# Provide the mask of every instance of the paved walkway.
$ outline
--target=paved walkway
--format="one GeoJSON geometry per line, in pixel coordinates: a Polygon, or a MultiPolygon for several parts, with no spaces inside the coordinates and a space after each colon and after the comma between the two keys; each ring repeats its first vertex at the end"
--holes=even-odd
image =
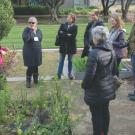
{"type": "MultiPolygon", "coordinates": [[[[131,66],[125,62],[130,62],[130,59],[123,59],[122,61],[122,65],[125,67],[121,69],[123,70],[120,71],[120,78],[127,78],[133,75],[132,74],[131,66]]],[[[7,77],[7,81],[10,82],[21,81],[25,81],[26,79],[26,77],[24,76],[17,76],[15,77],[7,77]]],[[[64,76],[63,75],[62,79],[68,78],[68,72],[67,74],[68,68],[67,70],[68,64],[67,59],[65,59],[63,72],[64,76]]],[[[48,76],[50,75],[43,77],[45,78],[40,78],[46,81],[52,80],[53,76],[48,76]]]]}
{"type": "MultiPolygon", "coordinates": [[[[120,74],[120,77],[123,78],[127,77],[132,76],[131,66],[127,65],[126,62],[130,62],[130,59],[123,59],[122,62],[125,68],[123,68],[120,74]]],[[[26,77],[24,76],[16,76],[14,77],[7,77],[7,81],[11,82],[20,81],[25,81],[26,79],[26,77]]],[[[68,77],[67,75],[68,73],[67,74],[68,68],[67,70],[68,64],[67,59],[65,59],[63,72],[64,76],[64,77],[61,78],[64,79],[68,77]]],[[[42,49],[43,52],[47,52],[52,53],[56,52],[59,53],[59,49],[57,48],[53,49],[42,49]]],[[[49,76],[49,75],[43,78],[45,80],[50,80],[54,77],[53,76],[49,76]]],[[[77,48],[77,52],[80,53],[80,51],[84,48],[77,48]]],[[[22,52],[22,50],[20,49],[15,50],[18,52],[22,52]]]]}
{"type": "MultiPolygon", "coordinates": [[[[52,49],[42,49],[43,52],[59,52],[59,48],[54,48],[52,49]]],[[[22,52],[22,49],[17,49],[14,51],[21,52],[22,52]]],[[[77,51],[79,51],[83,50],[83,48],[77,48],[77,51]]]]}

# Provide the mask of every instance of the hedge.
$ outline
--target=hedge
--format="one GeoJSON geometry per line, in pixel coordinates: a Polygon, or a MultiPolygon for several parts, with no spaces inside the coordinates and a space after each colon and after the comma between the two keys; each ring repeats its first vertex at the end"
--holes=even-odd
{"type": "Polygon", "coordinates": [[[49,11],[48,7],[38,6],[15,6],[13,7],[14,9],[14,14],[17,15],[46,15],[50,14],[49,11]]]}

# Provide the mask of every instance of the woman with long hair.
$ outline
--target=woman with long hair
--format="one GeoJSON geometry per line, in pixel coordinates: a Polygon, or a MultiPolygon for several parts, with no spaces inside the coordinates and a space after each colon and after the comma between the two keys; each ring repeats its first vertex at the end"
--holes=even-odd
{"type": "Polygon", "coordinates": [[[109,40],[111,44],[112,45],[115,52],[116,53],[117,65],[118,70],[117,71],[117,76],[119,76],[119,67],[122,57],[123,59],[123,54],[122,50],[124,46],[125,48],[125,30],[123,28],[123,22],[119,16],[118,14],[112,14],[110,17],[109,22],[111,25],[110,33],[109,36],[109,40]]]}

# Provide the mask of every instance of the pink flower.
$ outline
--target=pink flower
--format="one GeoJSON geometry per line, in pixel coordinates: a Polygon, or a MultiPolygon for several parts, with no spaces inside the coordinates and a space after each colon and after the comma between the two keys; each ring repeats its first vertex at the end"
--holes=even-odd
{"type": "Polygon", "coordinates": [[[11,51],[7,48],[1,47],[0,45],[0,72],[5,72],[10,68],[12,68],[10,67],[14,64],[15,60],[16,52],[15,51],[11,51]]]}

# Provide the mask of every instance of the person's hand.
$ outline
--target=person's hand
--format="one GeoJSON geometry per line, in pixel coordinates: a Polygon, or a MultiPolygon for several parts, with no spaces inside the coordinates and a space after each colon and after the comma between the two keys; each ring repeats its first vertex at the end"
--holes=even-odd
{"type": "Polygon", "coordinates": [[[36,34],[37,29],[36,26],[33,30],[34,33],[36,34]]]}
{"type": "Polygon", "coordinates": [[[32,30],[35,35],[37,30],[37,29],[38,28],[34,27],[29,28],[32,30]]]}
{"type": "Polygon", "coordinates": [[[61,34],[65,32],[61,31],[60,31],[61,34]]]}

